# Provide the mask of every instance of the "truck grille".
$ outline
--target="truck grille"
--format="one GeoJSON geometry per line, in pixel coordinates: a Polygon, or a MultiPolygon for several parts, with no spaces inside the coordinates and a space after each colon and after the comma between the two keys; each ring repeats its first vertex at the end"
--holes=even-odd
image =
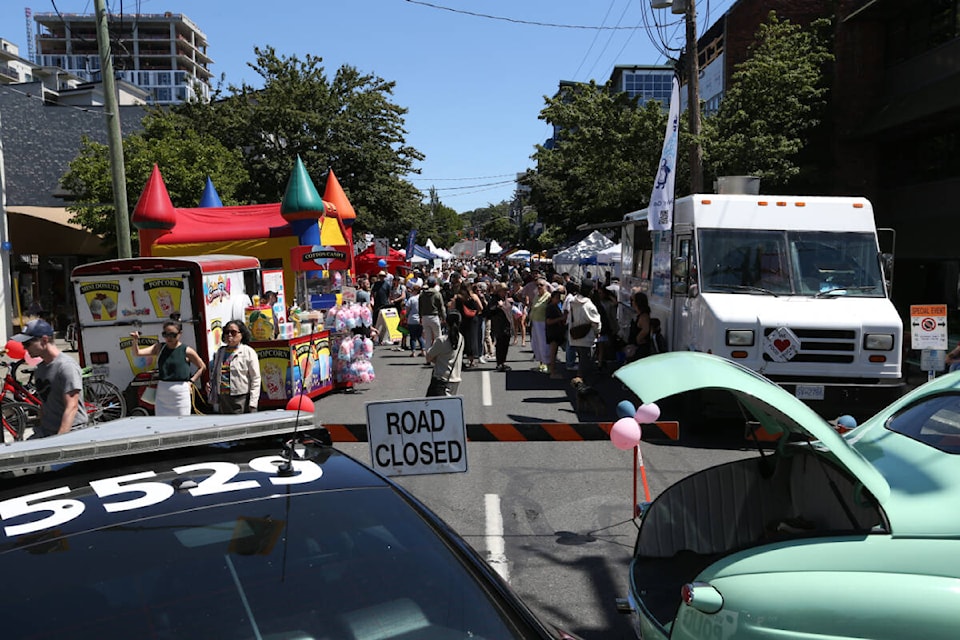
{"type": "MultiPolygon", "coordinates": [[[[857,330],[833,329],[801,329],[790,327],[794,334],[800,339],[801,343],[798,352],[791,362],[819,363],[853,363],[858,344],[858,334],[857,330]]],[[[775,328],[764,328],[764,338],[777,329],[775,328]]],[[[762,353],[763,361],[773,362],[769,355],[762,353]]]]}

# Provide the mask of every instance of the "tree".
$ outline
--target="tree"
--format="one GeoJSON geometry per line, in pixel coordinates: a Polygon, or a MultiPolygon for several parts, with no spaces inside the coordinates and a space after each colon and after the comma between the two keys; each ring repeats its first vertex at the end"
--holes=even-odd
{"type": "MultiPolygon", "coordinates": [[[[659,102],[651,101],[642,106],[625,93],[611,92],[608,87],[592,83],[569,86],[558,95],[547,100],[547,105],[541,112],[540,117],[560,130],[552,148],[538,145],[534,156],[538,169],[526,173],[520,182],[531,187],[529,202],[539,212],[540,220],[552,229],[551,234],[558,237],[571,234],[581,223],[597,223],[621,219],[624,214],[643,207],[648,203],[662,147],[667,115],[659,102]]],[[[688,169],[676,177],[679,191],[688,179],[688,169]]]]}
{"type": "Polygon", "coordinates": [[[433,241],[436,246],[446,248],[452,246],[456,241],[459,233],[463,228],[463,219],[455,210],[441,203],[435,189],[431,188],[429,194],[429,205],[424,205],[418,226],[418,236],[424,243],[428,237],[433,241]]]}
{"type": "MultiPolygon", "coordinates": [[[[126,136],[123,142],[129,211],[133,212],[137,200],[150,175],[154,164],[159,165],[172,202],[176,207],[192,207],[197,205],[209,176],[215,185],[224,204],[237,204],[236,191],[247,179],[239,151],[230,151],[210,135],[201,134],[189,128],[179,127],[158,110],[145,116],[143,132],[126,136]]],[[[63,187],[74,195],[74,203],[67,208],[73,215],[72,221],[95,233],[103,235],[108,246],[116,246],[115,208],[112,203],[113,195],[108,147],[84,138],[78,155],[70,164],[67,172],[61,181],[63,187]]]]}
{"type": "Polygon", "coordinates": [[[518,226],[514,221],[506,217],[499,217],[487,221],[482,228],[483,239],[495,240],[503,246],[509,246],[517,243],[518,233],[518,226]]]}
{"type": "Polygon", "coordinates": [[[390,100],[395,84],[345,64],[328,79],[320,57],[279,56],[272,47],[255,48],[256,61],[248,65],[263,78],[263,88],[228,86],[227,95],[217,95],[211,103],[194,102],[173,107],[172,115],[188,119],[194,129],[214,136],[229,148],[241,150],[249,179],[240,196],[251,202],[279,202],[297,155],[301,157],[322,194],[322,180],[328,167],[332,167],[357,213],[356,230],[388,237],[403,236],[418,223],[422,212],[420,191],[399,176],[414,173],[413,164],[425,156],[405,142],[404,115],[407,111],[390,100]]]}
{"type": "Polygon", "coordinates": [[[833,59],[823,34],[830,23],[826,20],[814,21],[807,30],[786,20],[780,21],[772,10],[766,23],[760,24],[746,60],[738,65],[716,115],[705,120],[703,139],[705,163],[713,175],[755,175],[761,177],[768,188],[784,187],[802,171],[796,161],[807,142],[807,135],[819,124],[827,92],[822,71],[823,65],[833,59]]]}

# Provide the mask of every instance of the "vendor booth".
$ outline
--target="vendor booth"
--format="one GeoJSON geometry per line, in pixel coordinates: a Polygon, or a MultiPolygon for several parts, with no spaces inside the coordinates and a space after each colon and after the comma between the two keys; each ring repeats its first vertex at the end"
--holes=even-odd
{"type": "Polygon", "coordinates": [[[589,235],[576,244],[554,255],[552,260],[555,270],[560,273],[566,272],[577,278],[583,278],[586,270],[596,271],[596,269],[585,268],[584,263],[592,260],[596,263],[596,257],[601,251],[615,245],[612,241],[596,231],[592,231],[589,235]]]}
{"type": "MultiPolygon", "coordinates": [[[[142,256],[172,256],[226,252],[256,257],[265,265],[283,269],[265,269],[244,311],[234,317],[245,320],[254,336],[251,345],[259,356],[262,379],[261,408],[283,407],[291,397],[301,394],[314,398],[340,386],[333,361],[343,339],[335,324],[327,319],[353,300],[355,269],[351,226],[356,216],[333,172],[329,171],[324,198],[320,196],[298,156],[282,202],[268,205],[216,206],[219,199],[209,181],[199,208],[174,208],[156,164],[131,218],[139,230],[142,256]],[[277,291],[289,304],[289,314],[284,303],[273,306],[259,304],[258,294],[267,289],[277,291]]],[[[357,376],[357,382],[372,378],[372,367],[366,376],[357,376]]]]}

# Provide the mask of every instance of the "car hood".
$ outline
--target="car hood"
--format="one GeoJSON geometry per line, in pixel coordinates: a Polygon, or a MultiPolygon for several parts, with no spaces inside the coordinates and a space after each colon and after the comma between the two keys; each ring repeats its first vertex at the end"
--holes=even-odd
{"type": "Polygon", "coordinates": [[[838,463],[863,483],[881,504],[890,497],[890,487],[881,473],[842,437],[821,417],[805,404],[772,382],[749,369],[718,356],[696,352],[672,352],[645,358],[617,370],[614,375],[636,394],[644,403],[651,403],[676,394],[702,389],[726,390],[735,395],[749,413],[770,433],[792,433],[817,442],[816,446],[829,451],[838,463]]]}

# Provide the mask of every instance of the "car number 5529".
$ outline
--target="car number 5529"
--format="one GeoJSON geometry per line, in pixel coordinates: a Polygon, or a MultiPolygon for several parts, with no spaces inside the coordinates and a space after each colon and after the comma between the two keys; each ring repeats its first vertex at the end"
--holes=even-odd
{"type": "MultiPolygon", "coordinates": [[[[9,538],[59,526],[82,515],[86,507],[82,500],[55,497],[72,492],[69,486],[64,486],[40,492],[0,501],[0,520],[6,521],[34,514],[50,514],[36,520],[4,526],[3,533],[9,538]]],[[[140,494],[135,497],[119,500],[104,500],[101,505],[109,513],[133,510],[159,504],[175,494],[175,483],[168,481],[149,481],[158,474],[153,470],[92,481],[88,485],[100,499],[131,493],[140,494]]],[[[171,470],[181,476],[209,470],[209,474],[188,490],[191,496],[204,496],[258,488],[262,483],[255,479],[237,481],[233,480],[243,469],[236,463],[211,461],[177,467],[171,470]]],[[[313,482],[322,476],[322,468],[310,460],[292,460],[294,475],[277,476],[277,466],[286,460],[280,456],[262,456],[249,461],[248,468],[269,476],[271,485],[287,485],[313,482]]]]}

